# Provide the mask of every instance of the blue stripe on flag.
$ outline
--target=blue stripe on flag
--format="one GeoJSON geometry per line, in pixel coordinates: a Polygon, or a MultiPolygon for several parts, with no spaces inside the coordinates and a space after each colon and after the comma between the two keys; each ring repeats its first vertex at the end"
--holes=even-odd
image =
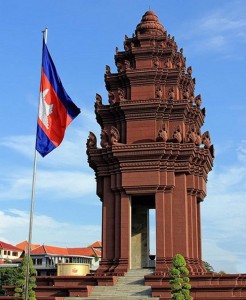
{"type": "Polygon", "coordinates": [[[56,147],[47,136],[39,125],[37,125],[36,145],[36,149],[43,157],[45,156],[50,152],[56,148],[56,147]]]}
{"type": "Polygon", "coordinates": [[[66,92],[63,86],[59,76],[57,73],[56,69],[47,47],[45,43],[43,41],[43,55],[42,64],[43,70],[49,81],[59,98],[62,103],[63,103],[67,110],[67,112],[72,119],[73,119],[80,113],[80,109],[74,104],[69,96],[66,92]]]}

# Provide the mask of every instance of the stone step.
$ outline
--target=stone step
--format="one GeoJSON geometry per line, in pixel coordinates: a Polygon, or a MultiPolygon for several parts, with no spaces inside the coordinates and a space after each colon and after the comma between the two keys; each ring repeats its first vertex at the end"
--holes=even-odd
{"type": "Polygon", "coordinates": [[[154,269],[149,269],[141,269],[131,270],[127,272],[126,276],[119,277],[117,283],[113,286],[95,286],[91,294],[88,298],[69,298],[67,297],[63,300],[142,300],[159,299],[157,298],[151,298],[151,286],[144,286],[144,276],[152,273],[154,269]]]}

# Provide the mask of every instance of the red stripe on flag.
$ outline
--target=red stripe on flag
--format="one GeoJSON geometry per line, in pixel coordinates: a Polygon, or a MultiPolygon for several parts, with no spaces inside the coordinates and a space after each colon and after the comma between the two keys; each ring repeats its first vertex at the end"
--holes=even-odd
{"type": "Polygon", "coordinates": [[[40,86],[40,91],[42,92],[48,89],[48,92],[45,97],[45,101],[48,105],[52,105],[52,112],[47,116],[48,120],[48,129],[45,125],[39,117],[38,119],[38,123],[48,137],[54,144],[56,146],[60,145],[63,139],[65,132],[67,126],[71,123],[72,119],[67,113],[66,109],[53,88],[45,74],[42,69],[41,83],[40,86]]]}

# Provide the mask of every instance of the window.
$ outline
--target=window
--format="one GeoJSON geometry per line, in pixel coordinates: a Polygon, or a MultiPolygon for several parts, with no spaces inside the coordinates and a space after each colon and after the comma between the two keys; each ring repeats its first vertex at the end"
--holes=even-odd
{"type": "Polygon", "coordinates": [[[12,252],[12,256],[18,256],[18,252],[12,252]]]}
{"type": "Polygon", "coordinates": [[[42,260],[43,259],[39,258],[37,260],[37,265],[42,265],[42,260]]]}

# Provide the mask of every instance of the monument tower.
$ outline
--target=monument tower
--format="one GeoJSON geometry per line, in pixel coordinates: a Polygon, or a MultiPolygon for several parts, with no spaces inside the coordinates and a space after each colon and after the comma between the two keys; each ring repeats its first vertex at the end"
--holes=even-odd
{"type": "Polygon", "coordinates": [[[195,80],[192,76],[192,67],[187,67],[182,48],[178,48],[174,38],[168,34],[153,11],[147,11],[138,25],[132,37],[125,36],[123,52],[116,48],[115,61],[117,73],[111,72],[110,66],[106,66],[105,82],[108,93],[108,103],[104,104],[100,95],[96,94],[95,110],[97,121],[101,128],[101,140],[99,146],[95,135],[91,131],[87,143],[88,163],[95,172],[97,184],[97,194],[102,202],[102,260],[97,273],[121,274],[131,269],[147,267],[149,262],[149,230],[148,219],[149,209],[155,209],[156,223],[156,256],[155,273],[166,273],[175,254],[180,253],[185,257],[191,274],[203,274],[205,270],[202,264],[200,205],[206,195],[206,185],[208,172],[212,169],[213,159],[213,145],[211,145],[209,131],[202,132],[201,128],[204,122],[205,114],[200,95],[194,95],[195,80]]]}

